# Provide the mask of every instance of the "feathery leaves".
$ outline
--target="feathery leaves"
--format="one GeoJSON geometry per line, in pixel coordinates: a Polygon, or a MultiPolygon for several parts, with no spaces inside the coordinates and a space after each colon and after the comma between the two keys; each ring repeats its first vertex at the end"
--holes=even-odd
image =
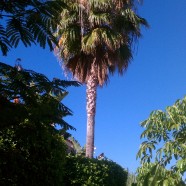
{"type": "Polygon", "coordinates": [[[19,123],[23,122],[26,118],[34,121],[40,119],[37,117],[42,117],[42,121],[48,123],[49,125],[53,123],[61,125],[64,129],[75,129],[63,120],[63,117],[67,116],[72,114],[72,111],[65,106],[61,101],[67,94],[66,87],[71,86],[79,86],[80,84],[74,81],[65,81],[57,79],[53,79],[51,82],[47,77],[43,75],[30,70],[24,70],[18,71],[16,67],[12,67],[3,63],[0,63],[0,94],[1,100],[0,104],[1,110],[1,117],[0,115],[1,124],[0,128],[7,125],[7,123],[13,125],[16,121],[19,123]],[[17,119],[13,117],[10,120],[7,114],[11,114],[12,110],[17,110],[14,108],[18,108],[18,112],[13,114],[17,119]],[[20,104],[14,104],[13,101],[18,98],[20,104]],[[3,100],[4,100],[6,104],[3,107],[3,100]],[[10,110],[7,113],[7,108],[10,110]],[[8,103],[9,107],[6,107],[8,103]]]}
{"type": "Polygon", "coordinates": [[[59,16],[63,9],[67,7],[63,0],[58,0],[54,1],[50,0],[43,1],[39,0],[31,0],[27,1],[21,0],[17,0],[11,1],[12,0],[0,1],[0,19],[2,23],[0,26],[0,48],[3,55],[7,55],[8,51],[13,47],[17,47],[21,40],[26,47],[37,43],[44,49],[47,44],[52,51],[53,47],[53,43],[57,45],[58,41],[56,37],[53,36],[53,31],[57,29],[57,26],[60,22],[59,16]]]}

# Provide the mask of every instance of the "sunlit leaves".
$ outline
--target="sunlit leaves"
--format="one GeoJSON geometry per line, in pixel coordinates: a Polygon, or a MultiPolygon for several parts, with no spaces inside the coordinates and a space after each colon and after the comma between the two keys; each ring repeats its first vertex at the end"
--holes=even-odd
{"type": "MultiPolygon", "coordinates": [[[[165,170],[170,163],[175,162],[171,167],[170,173],[177,176],[176,180],[181,180],[181,176],[186,172],[186,96],[181,100],[176,101],[174,105],[167,107],[165,112],[158,110],[151,113],[149,118],[141,123],[141,126],[145,128],[144,132],[141,134],[141,138],[145,138],[147,140],[142,143],[138,152],[137,157],[141,159],[142,166],[141,169],[145,169],[149,162],[153,160],[153,153],[155,157],[155,164],[161,166],[163,171],[165,171],[165,175],[168,174],[168,170],[165,170]],[[156,150],[156,152],[152,153],[156,150]]],[[[165,184],[171,185],[175,185],[168,182],[170,181],[167,177],[167,183],[165,184]]],[[[139,176],[140,178],[140,173],[138,170],[139,176]]]]}
{"type": "Polygon", "coordinates": [[[109,24],[111,20],[111,15],[109,13],[105,12],[90,12],[89,20],[92,25],[92,26],[105,25],[109,25],[109,24]]]}
{"type": "Polygon", "coordinates": [[[72,25],[63,30],[62,35],[63,36],[59,38],[59,44],[58,42],[59,48],[56,49],[56,51],[58,54],[58,56],[65,59],[65,62],[70,57],[76,54],[80,51],[81,40],[80,33],[80,27],[76,25],[72,25]]]}
{"type": "Polygon", "coordinates": [[[162,166],[159,164],[148,163],[144,163],[142,167],[138,168],[137,173],[138,173],[137,180],[137,186],[174,186],[183,186],[185,185],[181,179],[179,173],[167,170],[162,166]]]}
{"type": "Polygon", "coordinates": [[[104,10],[112,7],[113,5],[113,4],[112,0],[90,0],[89,2],[92,9],[99,10],[104,10]]]}
{"type": "Polygon", "coordinates": [[[67,185],[72,185],[93,186],[105,186],[109,185],[116,186],[121,186],[126,185],[127,178],[128,172],[119,165],[114,162],[107,160],[102,160],[86,158],[82,156],[67,156],[67,167],[68,167],[65,171],[65,180],[67,185]]]}
{"type": "Polygon", "coordinates": [[[118,33],[116,33],[111,29],[107,27],[102,27],[104,28],[97,28],[92,30],[92,32],[91,32],[85,36],[84,37],[82,42],[83,42],[82,48],[84,52],[88,54],[91,53],[95,53],[97,48],[97,47],[102,45],[106,47],[110,50],[115,50],[119,47],[122,42],[122,36],[118,33]]]}

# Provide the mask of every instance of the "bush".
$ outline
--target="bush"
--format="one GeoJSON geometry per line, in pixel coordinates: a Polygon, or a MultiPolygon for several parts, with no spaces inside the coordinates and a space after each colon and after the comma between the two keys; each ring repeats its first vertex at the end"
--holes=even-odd
{"type": "Polygon", "coordinates": [[[65,175],[64,179],[65,183],[66,186],[72,185],[79,186],[125,186],[126,184],[128,174],[126,170],[124,170],[121,166],[116,163],[112,161],[106,160],[91,159],[80,156],[68,156],[66,162],[65,175]]]}
{"type": "Polygon", "coordinates": [[[6,185],[22,186],[26,185],[29,186],[33,186],[37,185],[40,186],[44,185],[51,186],[53,185],[58,186],[58,185],[62,186],[63,182],[62,178],[64,170],[65,152],[65,145],[64,141],[62,137],[56,133],[55,129],[51,128],[51,129],[40,123],[34,124],[26,123],[21,125],[6,129],[0,131],[0,152],[1,156],[0,161],[0,185],[6,185]]]}

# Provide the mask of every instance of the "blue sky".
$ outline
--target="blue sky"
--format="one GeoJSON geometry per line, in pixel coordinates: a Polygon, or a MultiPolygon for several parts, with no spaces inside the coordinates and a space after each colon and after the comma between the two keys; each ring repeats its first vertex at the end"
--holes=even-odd
{"type": "MultiPolygon", "coordinates": [[[[166,106],[171,105],[179,98],[183,98],[186,92],[186,10],[186,0],[181,0],[177,1],[159,0],[154,1],[144,0],[143,6],[139,6],[138,11],[141,16],[147,19],[150,25],[150,29],[142,29],[143,37],[139,41],[134,52],[134,59],[123,77],[116,75],[110,78],[110,82],[107,86],[98,89],[95,140],[95,144],[96,148],[95,155],[99,155],[103,151],[107,157],[134,172],[140,163],[136,159],[136,154],[142,141],[139,136],[143,130],[140,126],[140,122],[147,118],[152,110],[161,109],[165,109],[166,106]]],[[[8,64],[14,65],[17,58],[21,58],[23,67],[27,69],[31,69],[44,74],[51,79],[55,77],[66,79],[60,66],[52,52],[47,49],[44,50],[39,47],[24,48],[21,44],[17,49],[11,51],[7,57],[0,57],[0,61],[4,62],[8,64]]],[[[85,86],[78,88],[69,88],[69,94],[63,102],[73,111],[74,115],[65,120],[76,127],[78,131],[71,132],[83,147],[85,145],[86,129],[86,99],[85,86]]]]}

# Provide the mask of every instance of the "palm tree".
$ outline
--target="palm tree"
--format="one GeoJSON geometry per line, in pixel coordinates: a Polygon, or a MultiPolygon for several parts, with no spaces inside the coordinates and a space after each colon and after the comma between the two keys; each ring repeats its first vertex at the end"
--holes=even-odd
{"type": "Polygon", "coordinates": [[[69,0],[68,3],[69,8],[61,12],[62,19],[56,34],[60,38],[59,41],[58,47],[56,47],[55,52],[58,57],[63,64],[63,66],[67,72],[71,72],[76,79],[81,82],[86,84],[87,102],[86,108],[87,110],[87,121],[86,156],[91,158],[93,157],[94,143],[95,113],[96,113],[96,97],[97,87],[102,86],[108,82],[109,75],[114,73],[117,70],[120,75],[126,70],[132,58],[132,48],[133,44],[141,35],[141,31],[140,29],[141,25],[148,26],[146,20],[137,15],[134,10],[135,9],[135,5],[134,1],[130,0],[69,0]]]}

